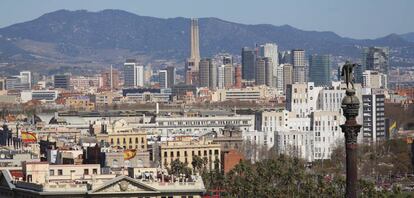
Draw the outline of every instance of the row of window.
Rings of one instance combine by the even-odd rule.
[[[55,175],[55,171],[56,170],[53,169],[49,170],[49,174],[50,176],[54,176]],[[57,169],[57,175],[59,176],[63,175],[63,170],[61,169]],[[84,175],[89,175],[89,169],[84,169],[83,172]],[[98,174],[98,170],[94,168],[93,170],[92,168],[92,174]],[[70,170],[71,173],[77,172],[74,170]]]
[[[203,152],[204,156],[207,156],[207,153],[212,156],[213,150],[204,150]],[[176,151],[176,157],[180,157],[180,155],[182,152],[182,151]],[[219,150],[217,149],[214,150],[214,155],[218,155],[219,154]],[[170,151],[170,157],[174,157],[174,151]],[[183,153],[183,154],[186,158],[188,155],[187,151],[183,151]],[[164,151],[164,157],[168,157],[168,152],[166,151]],[[201,156],[202,153],[201,150],[198,150],[198,156]],[[194,149],[191,153],[192,156],[195,156],[195,152]]]
[[[145,142],[145,141],[144,137],[141,137],[141,144],[144,144]],[[135,139],[135,143],[137,144],[139,143],[139,139],[137,136]],[[116,140],[116,144],[120,144],[120,138],[117,138]],[[129,138],[129,144],[132,144],[133,142],[133,138]],[[114,144],[114,138],[111,138],[111,139],[110,143],[113,144]],[[126,144],[126,138],[123,138],[123,144]]]

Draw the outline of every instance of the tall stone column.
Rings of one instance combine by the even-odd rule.
[[[360,103],[358,99],[355,95],[355,89],[346,89],[346,96],[343,98],[341,108],[342,106],[344,116],[347,118],[345,124],[341,125],[342,132],[343,132],[345,137],[346,157],[346,198],[357,198],[357,181],[358,177],[357,158],[357,136],[360,131],[361,125],[357,124],[356,118],[358,114]]]

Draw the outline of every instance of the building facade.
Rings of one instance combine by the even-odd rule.
[[[315,86],[330,86],[331,84],[331,65],[330,56],[328,55],[311,55],[309,59],[309,81],[315,83]]]

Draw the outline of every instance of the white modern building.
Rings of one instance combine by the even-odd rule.
[[[304,159],[309,162],[313,161],[314,160],[313,155],[313,135],[310,133],[301,131],[297,131],[293,130],[294,131],[277,131],[275,137],[275,147],[276,151],[280,154],[282,154],[282,153],[287,155],[294,156]]]
[[[367,70],[363,72],[363,87],[366,88],[373,88],[380,89],[378,88],[386,89],[388,88],[387,81],[388,81],[387,76],[386,74],[381,73],[377,71],[369,70]]]
[[[313,82],[309,82],[307,83],[295,83],[287,86],[286,95],[286,108],[288,111],[296,113],[297,117],[305,117],[309,116],[311,112],[315,111],[317,108],[317,104],[319,93],[324,87],[315,87]]]
[[[159,84],[161,89],[169,88],[168,87],[168,74],[167,70],[159,70]]]
[[[361,106],[363,107],[363,122],[362,133],[363,141],[369,143],[378,141],[386,139],[387,135],[385,125],[385,114],[384,106],[385,96],[382,90],[376,89],[364,88],[363,91]]]
[[[53,102],[57,99],[58,95],[58,91],[56,90],[26,90],[21,92],[21,102],[24,103],[25,103],[32,100],[36,100],[46,102]]]
[[[164,136],[178,134],[187,134],[200,135],[214,131],[218,132],[226,126],[231,125],[238,127],[243,131],[254,131],[254,125],[255,120],[254,115],[236,115],[230,116],[226,115],[218,116],[203,116],[205,117],[198,116],[194,117],[184,116],[162,116],[156,117],[155,121],[155,125],[157,130],[159,134]],[[153,126],[150,127],[154,128]]]
[[[124,87],[143,87],[144,85],[144,66],[140,65],[139,65],[133,60],[127,60],[126,64],[125,62],[124,65]]]
[[[316,111],[312,113],[311,120],[311,124],[313,133],[314,147],[313,149],[314,153],[314,159],[330,159],[332,150],[337,146],[339,141],[343,141],[344,136],[342,132],[340,127],[341,123],[341,117],[340,113],[336,111],[332,112],[328,111]]]

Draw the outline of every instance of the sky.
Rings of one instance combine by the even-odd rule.
[[[5,27],[17,23],[34,19],[46,13],[61,9],[76,10],[82,9],[92,11],[98,11],[106,9],[119,9],[131,12],[139,15],[165,18],[180,17],[215,17],[229,21],[247,24],[264,24],[283,25],[287,24],[303,30],[328,31],[333,31],[341,36],[361,39],[382,37],[392,33],[402,34],[403,33],[414,32],[414,0],[282,0],[164,0],[0,0],[0,27]]]

